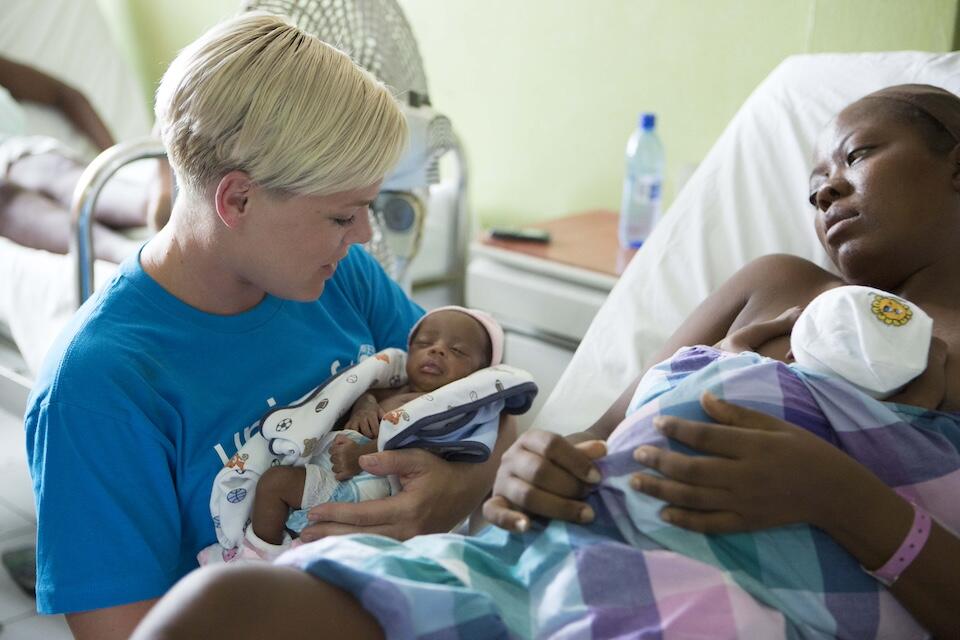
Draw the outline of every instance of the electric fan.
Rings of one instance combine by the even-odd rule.
[[[374,238],[367,247],[393,278],[409,289],[411,285],[409,267],[420,247],[426,214],[450,216],[450,223],[439,227],[449,254],[447,277],[462,280],[468,230],[466,210],[466,167],[461,146],[448,118],[432,110],[421,56],[410,26],[396,0],[247,0],[242,4],[245,10],[260,10],[285,16],[298,27],[346,53],[359,65],[370,72],[394,92],[407,118],[410,136],[406,152],[392,173],[387,176],[373,208]],[[445,183],[454,193],[454,198],[431,205],[430,190],[440,186],[440,158],[449,152],[455,154],[455,177]],[[450,211],[434,211],[444,203]]]

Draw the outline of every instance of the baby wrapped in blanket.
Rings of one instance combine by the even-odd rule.
[[[241,559],[271,559],[293,544],[288,530],[297,533],[306,526],[308,509],[324,502],[352,502],[381,498],[399,489],[390,479],[360,472],[359,456],[379,450],[413,447],[425,448],[449,460],[483,462],[495,446],[501,410],[521,414],[529,408],[537,390],[528,373],[502,364],[503,331],[487,313],[460,307],[443,307],[426,314],[411,331],[408,354],[394,348],[380,352],[345,371],[290,406],[272,410],[261,421],[260,437],[252,438],[217,476],[210,503],[219,543],[200,552],[200,564]],[[334,425],[347,411],[351,413],[343,431],[332,431]]]
[[[753,532],[710,536],[671,526],[658,517],[664,503],[631,488],[630,477],[642,467],[632,457],[637,446],[649,445],[692,453],[688,448],[659,434],[652,426],[655,416],[670,415],[710,422],[699,401],[705,390],[725,400],[787,420],[841,448],[901,494],[926,509],[947,528],[960,531],[960,416],[879,401],[839,376],[820,373],[746,352],[737,355],[707,346],[685,347],[643,376],[624,419],[608,441],[608,455],[597,463],[604,478],[588,500],[597,517],[589,526],[560,520],[538,521],[522,535],[491,527],[472,539],[453,535],[422,536],[403,543],[376,536],[357,535],[326,539],[291,551],[277,561],[301,568],[353,594],[392,637],[468,637],[527,638],[539,637],[884,638],[924,637],[924,631],[880,582],[864,572],[854,558],[823,531],[803,523]]]

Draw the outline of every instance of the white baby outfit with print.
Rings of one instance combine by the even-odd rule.
[[[281,465],[305,466],[307,470],[302,508],[291,515],[286,527],[296,532],[304,527],[308,509],[323,502],[353,502],[384,497],[401,489],[396,478],[382,478],[363,473],[346,482],[335,481],[328,449],[339,433],[360,442],[368,439],[356,432],[332,430],[361,394],[371,388],[396,388],[406,382],[406,352],[387,348],[335,376],[290,405],[274,408],[261,419],[260,430],[234,455],[215,478],[210,505],[218,542],[197,554],[201,564],[259,557],[273,557],[290,545],[289,537],[280,545],[272,545],[259,539],[248,525],[258,480],[269,467]],[[529,409],[538,390],[528,372],[501,364],[482,369],[422,396],[386,414],[380,424],[378,447],[380,451],[413,447],[426,449],[448,460],[484,462],[495,447],[501,411],[517,415]]]

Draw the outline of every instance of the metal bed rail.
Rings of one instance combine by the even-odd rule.
[[[165,157],[166,153],[159,139],[148,137],[119,143],[105,150],[92,161],[81,174],[73,194],[71,209],[71,237],[70,254],[75,258],[77,306],[82,305],[93,293],[93,281],[94,257],[92,233],[93,213],[99,195],[107,181],[122,167],[136,160]]]

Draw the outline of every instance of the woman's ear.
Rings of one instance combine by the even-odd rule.
[[[216,188],[215,197],[215,206],[218,217],[227,227],[233,229],[240,225],[244,216],[249,210],[249,200],[250,192],[254,185],[249,176],[241,171],[231,171],[222,177]]]

